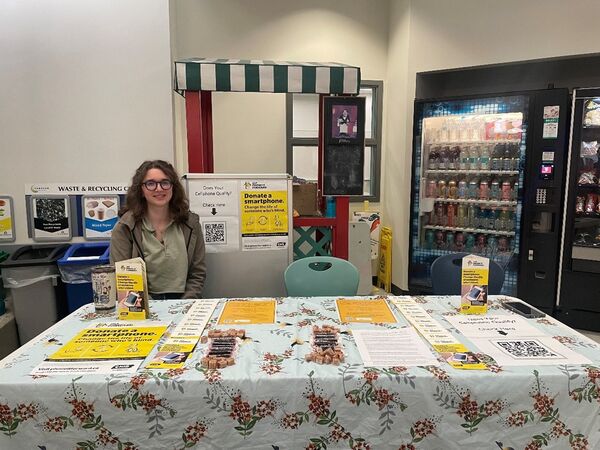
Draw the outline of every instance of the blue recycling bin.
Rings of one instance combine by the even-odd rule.
[[[91,277],[91,271],[95,267],[109,263],[109,242],[99,242],[95,243],[83,243],[73,244],[67,251],[62,258],[57,261],[61,276],[66,288],[68,313],[72,312],[84,305],[93,301],[93,297]]]

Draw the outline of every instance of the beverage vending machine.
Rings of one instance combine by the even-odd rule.
[[[600,331],[600,158],[600,88],[573,90],[573,97],[571,135],[569,149],[569,166],[567,178],[567,193],[564,205],[565,212],[560,261],[560,272],[559,297],[557,301],[557,318],[573,327]]]
[[[569,94],[567,89],[550,89],[497,96],[493,95],[454,99],[415,100],[409,263],[409,289],[415,293],[431,293],[431,264],[438,257],[449,253],[466,252],[487,256],[504,267],[505,277],[502,293],[516,296],[551,313],[556,295],[561,211],[564,186],[563,177],[565,159]]]

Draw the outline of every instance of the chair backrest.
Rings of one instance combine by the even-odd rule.
[[[316,256],[302,258],[295,261],[287,267],[284,276],[285,284],[288,296],[349,296],[356,295],[358,288],[360,277],[358,270],[352,263],[339,258],[328,256]]]
[[[455,253],[438,257],[433,263],[431,267],[431,276],[434,295],[461,295],[461,282],[462,258],[470,253]],[[504,280],[504,269],[497,263],[490,259],[489,268],[488,293],[492,295],[500,294]]]

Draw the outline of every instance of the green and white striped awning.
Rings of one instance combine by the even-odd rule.
[[[192,58],[175,62],[175,88],[178,92],[191,91],[255,92],[294,93],[350,94],[355,95],[359,93],[360,79],[360,68],[337,63],[299,62],[280,62],[261,60],[216,59]]]

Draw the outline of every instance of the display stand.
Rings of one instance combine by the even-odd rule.
[[[213,173],[212,110],[211,91],[236,92],[294,93],[320,94],[319,165],[319,177],[318,182],[319,192],[323,192],[322,168],[323,140],[322,124],[324,95],[358,95],[360,86],[360,68],[336,63],[297,63],[285,62],[192,58],[175,62],[176,91],[185,97],[188,152],[188,170],[193,173]],[[331,227],[333,232],[332,254],[343,259],[348,259],[349,197],[336,197],[336,218],[306,217],[294,218],[294,227],[306,226]],[[323,209],[323,200],[320,196],[318,208]]]

